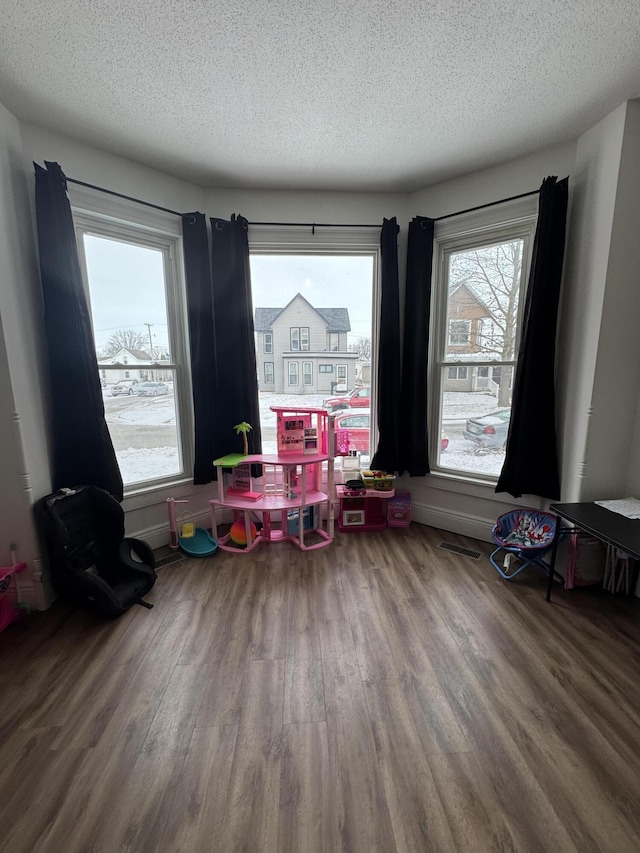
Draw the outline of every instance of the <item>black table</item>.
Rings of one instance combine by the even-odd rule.
[[[579,503],[554,503],[550,505],[549,511],[563,518],[602,541],[615,547],[625,552],[635,559],[640,561],[640,519],[631,519],[591,502]],[[559,536],[555,540],[550,567],[547,592],[547,601],[550,601],[557,547]]]

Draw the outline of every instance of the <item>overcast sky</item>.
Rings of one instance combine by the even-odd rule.
[[[294,255],[251,255],[251,271],[254,308],[284,307],[299,291],[315,308],[348,308],[351,325],[350,343],[360,337],[371,338],[371,319],[373,260],[372,256]]]
[[[153,347],[168,347],[166,310],[164,294],[162,253],[156,250],[92,236],[85,236],[85,249],[89,278],[92,317],[97,348],[103,347],[115,331],[126,328],[140,333],[148,339],[149,330],[146,324],[151,324]],[[351,325],[350,344],[360,337],[371,337],[371,317],[373,260],[370,256],[304,255],[251,255],[251,271],[254,308],[283,307],[299,292],[316,308],[348,308]]]

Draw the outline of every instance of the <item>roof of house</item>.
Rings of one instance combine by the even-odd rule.
[[[326,322],[328,332],[347,332],[351,331],[348,308],[318,308],[310,304],[299,292],[284,308],[256,308],[254,322],[256,331],[269,331],[272,327],[273,323],[278,316],[285,311],[293,301],[299,297],[309,304],[322,318]]]
[[[152,356],[148,353],[144,351],[133,349],[126,348],[129,353],[136,358],[140,360],[145,360],[152,361]]]

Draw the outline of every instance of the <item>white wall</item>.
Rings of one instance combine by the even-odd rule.
[[[39,496],[49,481],[49,471],[42,402],[43,387],[40,380],[41,346],[39,303],[39,282],[32,230],[19,124],[13,115],[0,105],[0,282],[0,400],[0,480],[2,491],[0,518],[0,566],[11,564],[10,543],[16,544],[15,559],[27,562],[27,569],[20,577],[22,599],[39,607],[45,605],[48,595],[34,580],[41,570],[31,507],[35,496]]]
[[[632,443],[640,388],[640,241],[638,231],[640,220],[640,100],[627,102],[616,190],[616,195],[604,289],[605,296],[600,328],[593,394],[593,405],[585,457],[585,472],[581,500],[619,497],[640,486],[638,479],[628,477],[632,471],[637,473],[640,448]]]
[[[562,500],[580,501],[584,493],[585,455],[592,408],[598,405],[592,394],[605,292],[606,277],[616,198],[620,158],[626,111],[626,104],[616,110],[580,137],[577,144],[575,169],[572,178],[572,199],[560,312],[557,395],[559,415],[559,447],[561,461]]]

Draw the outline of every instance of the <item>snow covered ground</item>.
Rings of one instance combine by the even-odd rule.
[[[173,394],[156,398],[128,397],[112,397],[106,389],[103,393],[106,416],[125,483],[129,484],[174,475],[180,470],[176,425],[175,403]],[[452,392],[445,394],[443,428],[449,439],[448,449],[440,454],[439,466],[454,471],[475,472],[481,474],[497,476],[500,472],[504,459],[503,451],[490,451],[482,455],[475,455],[476,446],[461,436],[467,418],[486,414],[498,408],[496,398],[486,394]],[[271,405],[286,406],[321,407],[324,395],[283,395],[261,392],[259,396],[264,452],[276,452],[276,414],[269,409]],[[230,450],[235,441],[230,435]]]

